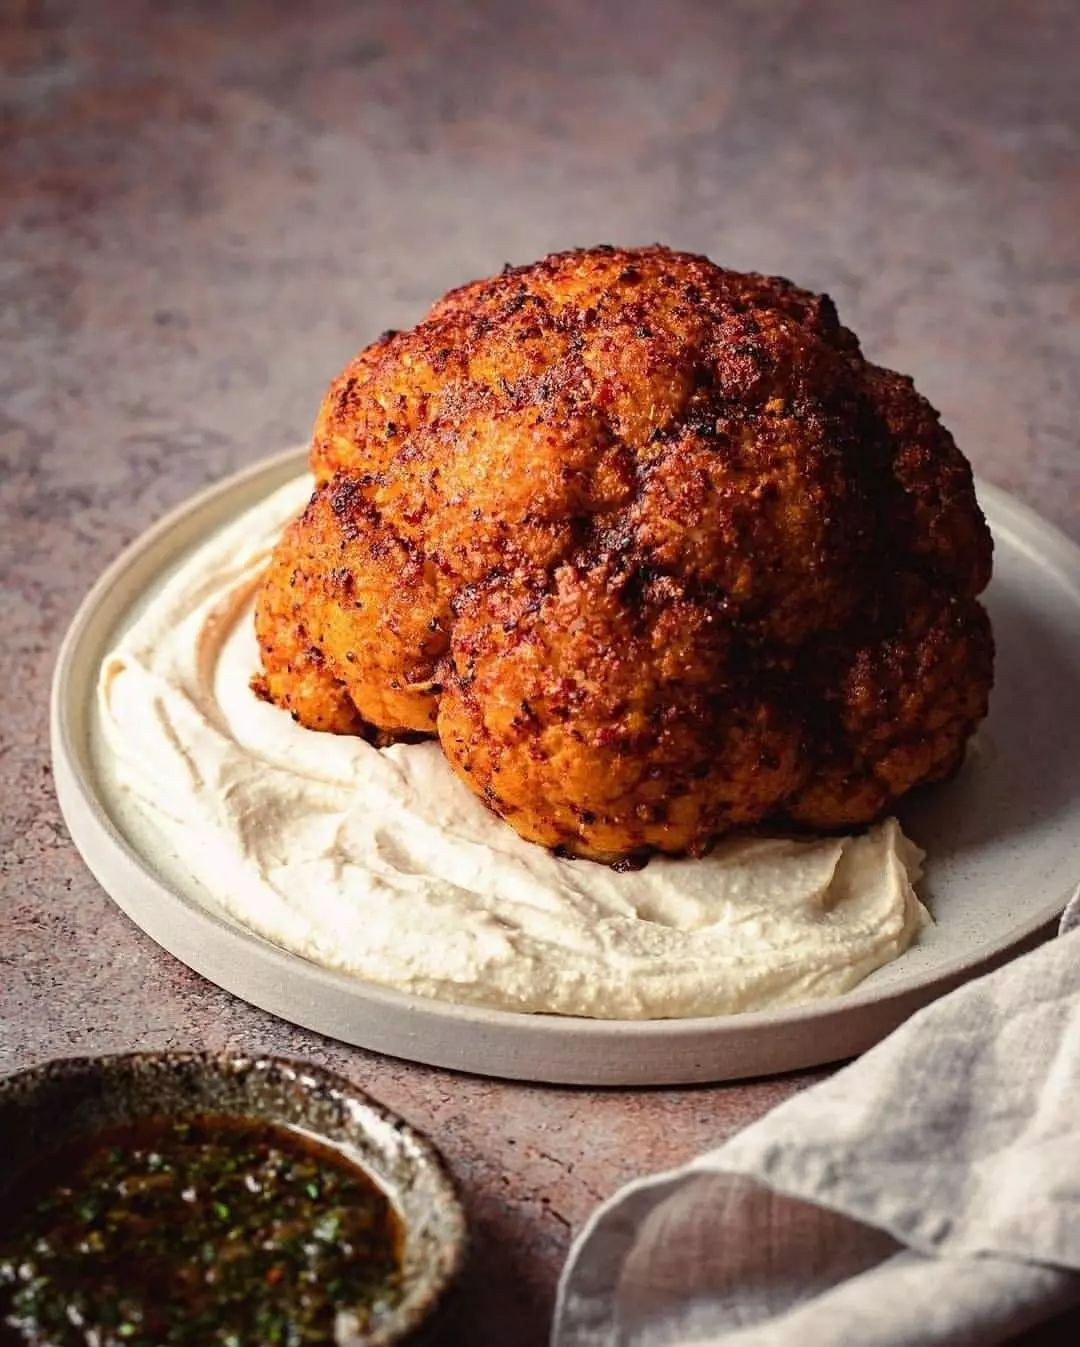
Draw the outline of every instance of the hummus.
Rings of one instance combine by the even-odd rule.
[[[281,529],[302,507],[312,487],[307,477],[288,484],[200,546],[152,599],[103,663],[98,692],[103,754],[118,814],[137,818],[158,852],[196,880],[208,901],[267,940],[329,968],[424,996],[520,1011],[616,1018],[681,1017],[768,1009],[841,993],[907,949],[927,916],[913,889],[922,855],[891,818],[860,837],[809,840],[745,837],[723,842],[704,859],[654,859],[641,871],[621,873],[588,861],[562,859],[516,836],[455,778],[435,742],[378,749],[358,739],[314,733],[254,696],[247,683],[260,664],[251,620],[254,590]]]

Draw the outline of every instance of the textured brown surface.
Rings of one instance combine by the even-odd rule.
[[[263,667],[254,687],[308,728],[392,738],[434,732],[460,779],[527,840],[604,862],[640,861],[653,851],[699,854],[730,829],[765,823],[835,829],[869,824],[909,790],[951,773],[986,706],[993,659],[987,617],[975,599],[990,578],[991,538],[974,496],[970,466],[910,378],[868,363],[830,301],[779,278],[726,270],[704,257],[655,245],[631,249],[604,246],[565,251],[453,290],[413,329],[382,334],[331,382],[310,445],[317,490],[303,514],[285,530],[255,604]]]
[[[24,2],[3,8],[3,163],[0,169],[0,572],[3,594],[0,868],[0,1070],[63,1053],[161,1046],[262,1047],[308,1055],[349,1075],[439,1139],[466,1190],[479,1250],[449,1343],[539,1345],[566,1240],[596,1200],[635,1172],[679,1160],[728,1134],[813,1077],[711,1089],[606,1094],[500,1085],[384,1061],[288,1028],[202,983],[135,931],[95,886],[67,839],[52,794],[46,745],[46,687],[59,635],[94,574],[142,528],[205,481],[306,436],[327,377],[382,328],[408,326],[450,284],[575,243],[668,241],[743,268],[785,273],[833,294],[873,360],[912,372],[978,470],[1077,533],[1079,389],[1075,379],[1080,311],[1080,86],[1074,76],[1079,27],[1072,3],[732,4],[450,5],[297,5],[167,6],[129,3],[55,7]],[[1039,1338],[1075,1342],[1075,1326]]]

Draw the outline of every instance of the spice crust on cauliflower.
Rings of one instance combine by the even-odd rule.
[[[727,830],[761,824],[838,830],[871,822],[910,789],[953,772],[987,704],[994,654],[989,622],[976,597],[990,578],[991,542],[965,458],[910,379],[870,364],[828,300],[781,279],[724,270],[707,259],[658,247],[569,251],[450,292],[414,330],[387,333],[349,364],[327,391],[311,444],[316,493],[280,541],[257,599],[256,626],[264,666],[256,689],[312,729],[369,736],[378,742],[437,735],[456,774],[524,838],[575,855],[616,862],[658,852],[699,854]]]

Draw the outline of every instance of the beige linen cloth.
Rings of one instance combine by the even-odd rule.
[[[795,1096],[720,1147],[679,1169],[631,1183],[595,1212],[575,1244],[561,1280],[552,1347],[888,1347],[990,1347],[1080,1300],[1080,890],[1066,909],[1059,938],[925,1008],[875,1048],[828,1080]]]

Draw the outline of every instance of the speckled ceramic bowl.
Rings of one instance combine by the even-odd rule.
[[[192,1116],[205,1113],[234,1114],[304,1128],[376,1177],[395,1203],[405,1226],[402,1300],[372,1331],[348,1340],[342,1347],[383,1347],[408,1340],[428,1321],[454,1281],[463,1263],[466,1242],[465,1219],[452,1182],[434,1147],[408,1125],[343,1078],[301,1062],[275,1058],[186,1053],[137,1053],[128,1055],[54,1060],[0,1080],[0,1211],[6,1189],[25,1164],[76,1134],[149,1116]]]

